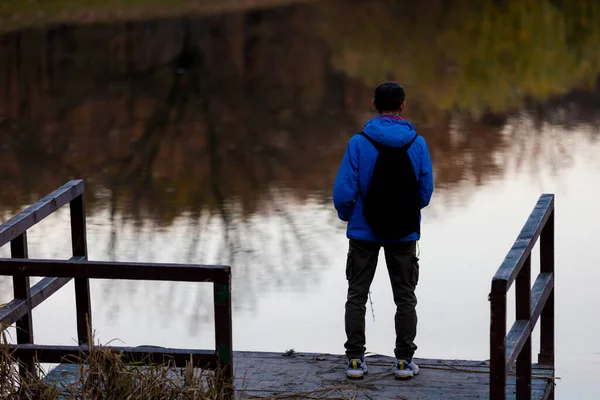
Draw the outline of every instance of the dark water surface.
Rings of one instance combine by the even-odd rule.
[[[0,35],[0,220],[5,220],[71,178],[85,178],[88,207],[88,243],[90,259],[231,264],[233,268],[234,342],[236,350],[343,352],[346,238],[331,204],[331,187],[347,142],[369,117],[372,88],[381,80],[396,79],[406,87],[408,97],[405,115],[427,140],[434,164],[436,191],[424,215],[419,293],[419,357],[488,358],[489,308],[487,297],[492,277],[542,191],[556,193],[557,265],[556,298],[558,396],[571,399],[598,398],[594,374],[600,367],[598,270],[597,231],[600,159],[600,4],[595,1],[433,1],[419,5],[390,1],[330,1],[210,16],[78,26],[65,25]],[[210,286],[166,283],[94,281],[92,285],[94,324],[101,342],[117,338],[129,345],[150,344],[189,347],[213,347],[212,296]],[[37,343],[71,344],[76,331],[72,285],[68,286],[33,312]],[[368,351],[391,354],[393,347],[393,303],[385,268],[378,269],[367,317]],[[65,209],[30,231],[30,257],[66,259],[70,254],[68,215]],[[10,279],[0,277],[0,304],[12,298]]]

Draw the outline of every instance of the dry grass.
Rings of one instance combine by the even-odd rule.
[[[130,364],[125,361],[121,354],[98,346],[91,345],[88,356],[80,356],[76,359],[78,371],[73,378],[62,387],[55,382],[45,382],[42,376],[29,374],[23,378],[19,376],[15,359],[11,353],[6,332],[1,332],[0,337],[0,399],[13,400],[19,399],[76,400],[121,400],[164,399],[191,400],[200,399],[215,400],[226,399],[231,385],[217,372],[198,371],[189,364],[183,369],[177,369],[170,363],[159,365]],[[42,371],[38,364],[38,372]]]

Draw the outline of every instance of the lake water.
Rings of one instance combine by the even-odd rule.
[[[599,312],[600,253],[596,250],[600,167],[600,5],[593,0],[574,2],[479,2],[475,8],[466,1],[433,2],[419,5],[393,1],[330,1],[213,15],[87,25],[64,25],[6,33],[0,37],[0,221],[6,219],[72,178],[86,179],[89,259],[100,260],[231,264],[233,273],[234,349],[343,353],[346,241],[344,224],[338,221],[331,200],[332,184],[348,140],[372,114],[370,103],[373,86],[386,79],[399,80],[407,90],[406,116],[428,142],[433,161],[436,189],[430,206],[424,211],[420,257],[418,357],[476,359],[489,358],[489,293],[491,280],[541,193],[556,193],[556,333],[557,397],[572,399],[597,399],[600,393],[595,382],[600,363]],[[214,346],[211,285],[120,281],[92,281],[93,326],[101,343],[117,338],[127,345],[146,344],[202,348]],[[71,283],[34,311],[34,331],[37,344],[73,344],[76,333],[73,287]],[[394,341],[392,295],[382,257],[367,312],[367,351],[391,355]],[[69,258],[70,254],[69,214],[65,208],[29,231],[30,258]],[[0,304],[12,299],[11,280],[0,276]],[[540,348],[536,330],[534,358]]]

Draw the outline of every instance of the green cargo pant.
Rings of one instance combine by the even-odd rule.
[[[418,258],[416,256],[416,242],[382,243],[361,241],[350,239],[346,270],[346,275],[349,287],[345,309],[345,327],[347,338],[345,345],[347,358],[352,359],[364,359],[365,347],[365,319],[366,307],[370,286],[374,277],[380,249],[383,245],[392,288],[394,301],[396,305],[395,323],[396,339],[394,352],[397,359],[402,359],[410,362],[417,348],[414,341],[416,335],[417,321],[416,307],[417,303],[415,292],[419,274]]]

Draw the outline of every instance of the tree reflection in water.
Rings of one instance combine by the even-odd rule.
[[[531,173],[553,167],[558,172],[572,161],[576,147],[547,127],[588,126],[590,143],[598,140],[598,89],[589,90],[600,72],[598,3],[592,0],[577,2],[477,2],[477,8],[470,1],[436,2],[434,7],[385,0],[368,2],[332,1],[215,16],[72,27],[66,26],[16,32],[0,36],[0,212],[5,218],[72,178],[85,177],[89,216],[107,218],[109,227],[93,227],[102,239],[89,247],[101,247],[102,258],[148,260],[176,247],[178,262],[219,262],[234,265],[234,306],[251,308],[265,291],[291,289],[302,291],[319,282],[319,269],[327,268],[330,238],[342,232],[330,204],[331,185],[347,142],[368,116],[372,85],[383,77],[402,80],[409,94],[407,114],[428,142],[434,163],[438,204],[446,204],[444,197],[459,196],[462,204],[482,185],[505,176],[510,168],[527,168]],[[119,282],[103,285],[103,308],[144,296],[152,285]],[[165,284],[154,294],[168,319],[191,301],[176,285]],[[212,313],[210,291],[195,291],[189,328],[193,330]],[[359,24],[366,14],[378,19],[378,24]],[[395,33],[404,40],[397,42],[380,39]],[[6,294],[10,280],[1,278],[0,285]],[[544,17],[554,22],[549,30]],[[540,45],[552,41],[550,49]]]

